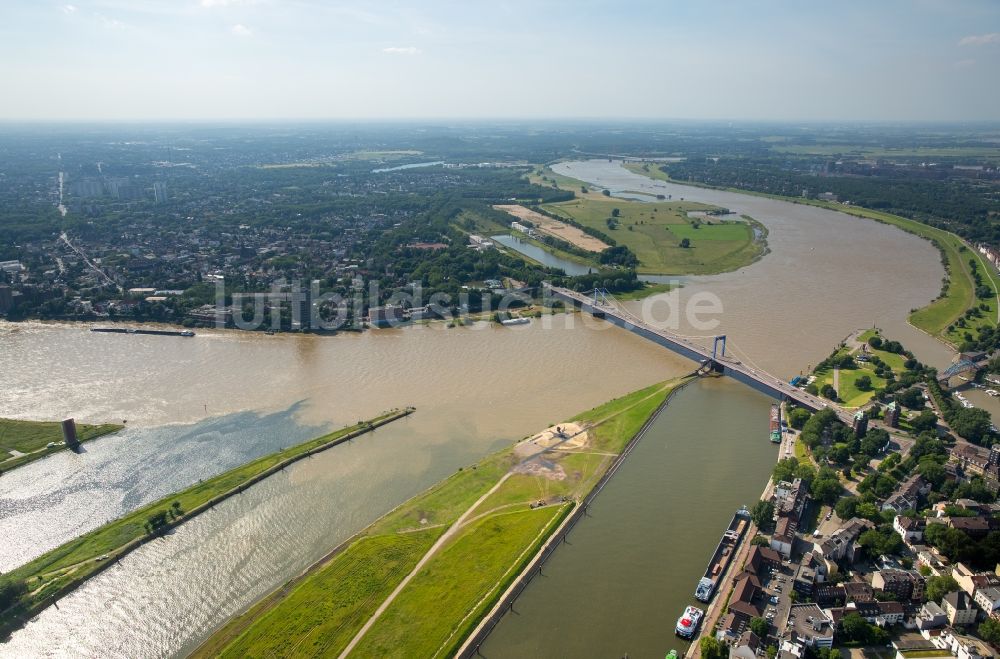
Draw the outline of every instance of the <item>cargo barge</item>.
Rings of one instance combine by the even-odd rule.
[[[132,334],[145,335],[171,336],[190,337],[195,336],[195,332],[188,330],[161,330],[147,329],[125,328],[92,328],[91,332]]]
[[[703,602],[709,602],[714,594],[720,578],[724,574],[751,522],[751,516],[745,506],[736,512],[714,553],[704,575],[698,583],[695,593],[695,598]]]
[[[770,441],[773,443],[781,443],[782,439],[781,412],[779,404],[772,404],[770,412]]]

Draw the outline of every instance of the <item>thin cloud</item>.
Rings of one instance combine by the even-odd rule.
[[[253,36],[253,31],[248,27],[242,24],[236,24],[231,27],[231,33],[239,37],[249,37]]]
[[[239,5],[243,5],[256,4],[255,0],[201,0],[200,5],[205,8],[224,7]]]
[[[67,4],[61,7],[63,13],[68,15],[73,14],[77,12],[77,7],[71,4]]]
[[[387,54],[396,55],[413,56],[421,54],[423,52],[418,48],[410,46],[411,47],[391,47],[383,48],[382,52]]]
[[[122,30],[129,29],[129,25],[117,19],[98,14],[96,17],[104,28],[112,30]]]
[[[996,43],[1000,43],[1000,33],[989,33],[987,34],[966,36],[959,40],[958,45],[961,46],[978,46]]]
[[[976,59],[963,59],[955,62],[955,67],[961,69],[973,67],[976,63]]]

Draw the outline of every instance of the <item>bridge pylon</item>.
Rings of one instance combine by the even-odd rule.
[[[714,337],[713,343],[712,354],[712,360],[715,361],[719,355],[725,356],[726,339],[726,335],[719,335]],[[718,350],[720,342],[721,344],[721,354]]]

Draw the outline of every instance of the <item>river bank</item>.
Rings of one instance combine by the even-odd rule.
[[[91,418],[116,418],[118,408],[141,424],[187,421],[236,410],[280,410],[303,400],[288,416],[301,423],[345,423],[399,401],[420,406],[421,414],[364,442],[301,462],[138,551],[44,613],[14,637],[5,650],[23,654],[164,655],[187,652],[223,620],[253,604],[403,500],[512,439],[624,391],[691,370],[691,363],[628,333],[582,324],[578,315],[562,316],[577,325],[534,323],[515,329],[480,327],[438,331],[421,327],[356,334],[332,342],[308,336],[267,336],[211,330],[168,351],[137,336],[126,353],[75,328],[29,324],[7,331],[0,322],[0,364],[6,364],[14,395],[1,403],[9,417],[40,408],[86,410]],[[680,405],[663,414],[622,470],[653,469],[638,493],[617,477],[594,503],[592,517],[618,497],[636,496],[599,554],[585,548],[596,516],[574,528],[573,551],[589,553],[589,564],[567,588],[567,614],[553,625],[582,638],[611,653],[621,649],[600,639],[624,638],[595,615],[576,611],[587,596],[616,612],[615,624],[656,652],[668,646],[653,631],[617,613],[644,609],[643,618],[669,630],[681,604],[661,593],[690,593],[722,526],[736,507],[755,498],[774,461],[770,452],[746,440],[746,428],[765,427],[769,401],[761,397],[757,410],[744,411],[744,396],[761,396],[736,383],[721,380],[685,388],[684,397],[699,389],[699,419],[691,419]],[[695,291],[713,291],[725,302],[722,330],[771,372],[794,374],[854,328],[871,324],[874,315],[903,318],[926,289],[925,302],[937,293],[942,271],[933,251],[918,240],[858,219],[855,246],[844,240],[846,228],[830,223],[825,214],[782,218],[771,238],[772,254],[740,273],[686,280],[682,301]],[[29,468],[39,485],[23,484],[18,490],[62,491],[61,482],[81,466],[55,456]],[[40,499],[37,513],[12,516],[20,528],[65,526],[77,517],[76,505],[44,508]],[[828,292],[835,304],[852,291],[842,317],[816,316],[811,278],[838,284]],[[670,518],[681,501],[696,501],[707,532],[703,548],[686,515]],[[559,551],[518,602],[519,612],[529,605],[525,597],[562,570]],[[670,441],[671,451],[662,457],[666,419],[682,418],[686,431]],[[48,354],[62,354],[61,375],[87,385],[58,389]],[[725,482],[735,501],[718,503],[699,487]],[[587,592],[588,577],[597,570],[607,591]],[[117,497],[117,489],[101,489],[86,504]],[[227,447],[205,434],[206,456]],[[859,278],[859,273],[892,287],[893,296]],[[141,367],[159,372],[157,380],[132,377]],[[177,439],[163,431],[151,444],[171,445]],[[661,295],[650,306],[656,318],[664,319]],[[489,378],[463,377],[472,363]],[[765,277],[778,266],[797,278]],[[187,467],[179,455],[162,473]],[[664,551],[681,565],[664,570]],[[719,429],[735,421],[733,435],[718,436]],[[662,526],[683,530],[680,544]],[[773,229],[776,221],[766,211],[758,216]],[[98,441],[87,458],[91,460],[105,448]],[[249,428],[255,417],[242,415],[237,422]],[[742,476],[751,475],[752,487],[740,486]],[[683,451],[689,441],[704,451]],[[634,548],[657,548],[647,557]],[[814,239],[821,254],[809,254]],[[613,556],[636,567],[616,565]],[[686,553],[694,558],[682,569]]]
[[[155,539],[297,461],[351,440],[412,413],[411,407],[371,419],[261,458],[180,491],[53,550],[5,575],[7,582],[22,584],[27,593],[12,606],[0,613],[0,637],[5,637],[41,610],[77,588],[90,577],[97,574],[147,542]]]
[[[338,555],[297,582],[284,600],[271,597],[218,632],[195,656],[265,654],[298,638],[321,644],[324,654],[345,654],[356,647],[360,655],[399,656],[427,656],[438,653],[452,654],[509,583],[513,583],[562,521],[582,498],[585,504],[606,481],[671,394],[687,380],[650,387],[609,402],[503,450],[458,473],[379,520]],[[411,540],[415,533],[435,545],[413,555],[372,593],[357,593],[358,575],[339,585],[333,601],[320,584],[326,583],[370,543],[378,541],[383,550]],[[432,620],[411,613],[425,608],[433,600],[436,614]],[[369,568],[382,575],[378,558],[370,559]],[[337,611],[335,618],[308,613],[325,610]]]
[[[710,331],[694,326],[686,317],[668,319],[681,334],[695,336],[726,334],[741,359],[754,361],[762,369],[789,379],[817,361],[815,349],[801,350],[806,332],[825,346],[833,345],[852,329],[876,325],[912,348],[923,362],[941,369],[952,363],[953,349],[907,324],[911,310],[923,308],[940,294],[942,279],[946,274],[937,249],[929,241],[891,225],[820,207],[654,179],[625,169],[620,161],[592,160],[557,163],[552,170],[609,190],[614,198],[636,192],[713,205],[753,217],[768,229],[769,255],[735,272],[718,275],[684,277],[683,295],[689,298],[699,295],[713,295],[721,301],[724,314]],[[629,307],[638,313],[663,317],[657,310],[663,296],[653,296]],[[832,323],[828,309],[837,309],[837,323]],[[780,355],[775,355],[775,344],[783,347]]]
[[[989,307],[985,311],[985,325],[994,326],[1000,321],[1000,274],[982,256],[976,249],[956,234],[901,216],[852,205],[818,199],[793,198],[750,190],[720,187],[692,181],[677,181],[659,169],[637,164],[628,164],[622,160],[624,168],[634,173],[674,184],[751,195],[798,204],[803,204],[840,212],[891,225],[930,241],[939,251],[948,276],[939,296],[926,305],[911,312],[908,320],[916,328],[956,348],[963,341],[962,333],[966,329],[954,327],[955,322],[971,307],[983,302]],[[977,271],[986,275],[985,283],[993,290],[993,296],[985,299],[976,297],[974,274],[968,262],[969,258],[978,263]],[[973,319],[973,329],[983,323]]]
[[[10,456],[0,461],[0,475],[11,470],[63,450],[72,450],[77,447],[67,446],[63,440],[62,423],[53,421],[36,421],[0,418],[0,456],[6,453]],[[124,424],[79,424],[75,426],[78,445],[123,430]]]
[[[509,657],[586,656],[664,656],[670,648],[681,648],[673,632],[676,618],[693,599],[694,590],[723,529],[742,504],[750,505],[760,494],[761,484],[774,465],[774,449],[765,436],[770,399],[729,378],[699,378],[678,391],[589,508],[588,515],[574,527],[567,543],[561,543],[543,567],[543,577],[533,579],[514,602],[514,614],[505,615],[482,645],[481,655],[493,659]],[[759,433],[748,435],[747,428],[759,428]]]

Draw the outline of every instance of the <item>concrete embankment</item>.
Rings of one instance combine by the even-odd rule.
[[[466,659],[477,655],[480,648],[494,628],[508,612],[513,609],[514,603],[535,576],[541,573],[544,564],[566,538],[569,532],[581,518],[585,516],[591,504],[615,474],[644,436],[649,428],[666,407],[673,396],[685,386],[697,378],[692,378],[673,389],[639,429],[609,466],[607,470],[581,502],[570,512],[519,575],[508,588],[456,653],[456,657]]]

